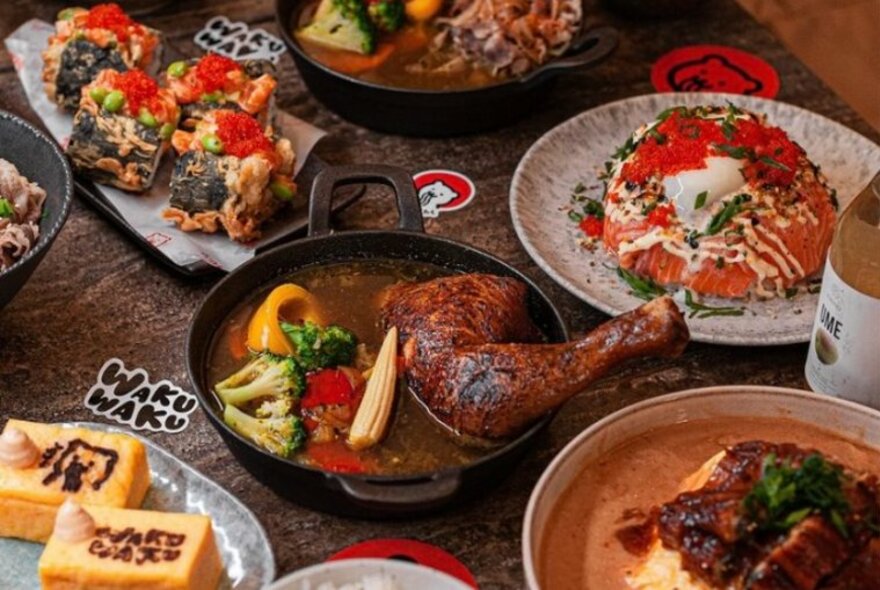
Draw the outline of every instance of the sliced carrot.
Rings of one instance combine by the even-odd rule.
[[[362,55],[357,53],[346,51],[328,51],[320,53],[319,60],[325,65],[332,69],[342,73],[351,75],[363,73],[374,69],[378,67],[388,59],[396,49],[394,44],[385,42],[380,44],[375,52],[371,55]]]

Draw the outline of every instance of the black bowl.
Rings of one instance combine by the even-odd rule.
[[[582,31],[567,54],[551,61],[523,76],[496,85],[464,90],[429,90],[407,89],[370,83],[338,72],[320,63],[306,53],[292,32],[300,12],[312,0],[276,0],[277,24],[305,83],[314,96],[332,110],[354,123],[382,132],[427,137],[451,136],[478,132],[505,126],[533,111],[546,96],[560,73],[599,62],[611,53],[617,45],[617,33],[613,28],[605,27]]]
[[[14,164],[20,173],[46,191],[46,199],[40,224],[40,234],[34,247],[7,269],[0,272],[0,310],[4,307],[19,291],[37,267],[59,232],[67,217],[74,191],[72,173],[66,158],[55,142],[29,123],[10,113],[0,110],[0,157]]]
[[[433,511],[453,503],[482,495],[503,481],[553,417],[548,415],[518,437],[471,464],[408,476],[379,476],[333,473],[302,465],[267,452],[226,425],[223,421],[221,407],[207,379],[206,370],[214,337],[223,322],[237,306],[260,289],[279,282],[290,273],[306,268],[357,260],[403,260],[424,262],[444,267],[454,272],[480,272],[514,277],[527,285],[530,315],[551,342],[567,341],[566,326],[552,303],[531,280],[500,259],[469,246],[448,239],[424,234],[419,201],[410,176],[391,166],[353,166],[326,169],[316,177],[311,196],[309,237],[265,252],[238,268],[217,284],[204,300],[192,319],[187,342],[187,370],[194,389],[203,409],[239,462],[257,478],[269,485],[280,495],[312,508],[341,515],[365,518],[406,517]],[[399,230],[382,230],[330,232],[329,221],[331,193],[337,185],[378,181],[394,187],[397,193],[401,221]]]

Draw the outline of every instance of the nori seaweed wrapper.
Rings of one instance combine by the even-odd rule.
[[[125,115],[110,113],[101,108],[97,114],[86,108],[81,108],[75,117],[73,131],[66,152],[76,170],[97,182],[116,186],[126,190],[141,191],[149,189],[165,147],[157,129],[145,127],[132,118]]]
[[[207,211],[219,211],[230,194],[225,181],[226,174],[236,159],[217,155],[197,150],[191,150],[181,155],[175,164],[170,183],[171,192],[170,205],[191,214]]]
[[[121,53],[115,48],[102,48],[86,39],[74,39],[67,43],[61,55],[61,61],[55,81],[57,99],[60,105],[67,110],[75,111],[79,104],[82,88],[94,80],[102,69],[111,69],[121,72],[128,71],[128,67],[124,61]]]

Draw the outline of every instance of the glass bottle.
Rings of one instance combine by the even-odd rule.
[[[875,407],[880,409],[880,172],[855,199],[840,216],[831,245],[823,277],[822,286],[806,366],[806,379],[813,390]]]

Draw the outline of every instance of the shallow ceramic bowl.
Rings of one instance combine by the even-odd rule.
[[[689,390],[654,398],[623,409],[597,422],[577,436],[557,455],[543,474],[532,493],[525,515],[523,531],[523,560],[527,585],[532,590],[541,589],[537,571],[547,524],[559,499],[585,467],[621,444],[661,427],[693,420],[726,417],[736,420],[755,418],[783,418],[813,425],[846,438],[861,440],[867,446],[880,448],[880,411],[828,396],[792,389],[758,386],[724,386]]]
[[[44,189],[47,195],[40,224],[40,235],[34,247],[7,269],[0,272],[0,310],[19,292],[39,264],[66,220],[73,195],[73,183],[71,170],[66,159],[57,144],[36,128],[22,119],[0,109],[0,157],[14,164],[21,174]]]
[[[295,572],[275,582],[266,590],[314,590],[324,584],[331,584],[335,587],[360,582],[363,576],[370,575],[385,574],[392,578],[396,584],[396,588],[405,589],[434,590],[472,590],[470,586],[455,578],[439,571],[416,564],[388,559],[347,559],[318,564]]]

